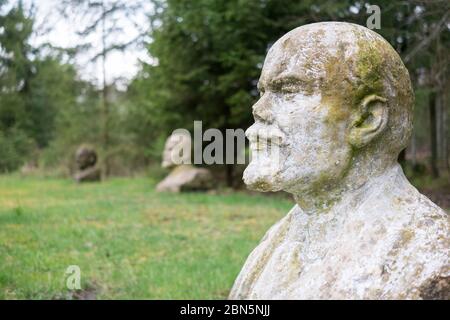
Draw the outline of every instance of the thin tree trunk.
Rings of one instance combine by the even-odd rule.
[[[233,164],[229,164],[227,165],[226,166],[226,178],[227,186],[229,187],[233,187],[234,178],[233,173],[234,175],[234,166]]]
[[[437,137],[436,114],[436,94],[433,90],[429,95],[429,103],[430,125],[430,131],[431,153],[431,160],[430,164],[431,166],[432,176],[435,178],[439,177],[439,170],[437,164]]]
[[[440,172],[443,168],[442,166],[443,160],[442,162],[443,157],[442,156],[443,152],[442,145],[443,141],[442,130],[442,120],[441,97],[442,93],[440,89],[436,93],[435,103],[436,115],[436,144],[437,162],[437,166]]]
[[[406,160],[406,148],[404,149],[400,152],[398,157],[398,161],[400,164],[404,164]]]
[[[447,85],[447,88],[444,87],[443,100],[443,133],[444,138],[443,141],[443,145],[444,159],[447,172],[448,173],[450,174],[450,164],[449,153],[450,155],[449,148],[450,148],[449,144],[449,140],[450,132],[448,126],[448,115],[450,111],[450,109],[448,103],[448,90],[450,90],[450,86]]]
[[[449,61],[448,54],[443,47],[441,41],[441,37],[439,34],[435,41],[436,52],[435,65],[436,65],[435,70],[436,78],[435,76],[436,88],[436,98],[435,105],[436,103],[437,139],[437,165],[440,173],[447,171],[449,167],[448,161],[447,138],[447,110],[446,100],[448,84],[447,81],[447,70]]]
[[[103,16],[102,21],[102,82],[102,107],[103,121],[102,136],[103,144],[104,170],[105,176],[109,176],[109,165],[108,156],[109,144],[109,106],[107,94],[106,66],[106,36],[105,19]],[[104,17],[105,10],[104,1],[102,1],[102,5],[103,15]]]
[[[417,163],[417,141],[415,132],[414,129],[412,135],[411,140],[411,144],[410,142],[411,148],[411,152],[412,164],[415,166]]]

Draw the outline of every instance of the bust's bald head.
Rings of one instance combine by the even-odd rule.
[[[279,39],[269,50],[259,84],[261,90],[265,86],[284,86],[290,90],[300,89],[308,95],[319,91],[324,101],[340,101],[334,107],[337,116],[349,115],[350,108],[357,108],[364,98],[372,94],[377,95],[386,99],[389,112],[389,119],[384,137],[388,141],[391,148],[388,152],[398,153],[406,147],[412,128],[412,112],[414,97],[408,72],[397,53],[388,42],[376,33],[364,27],[355,24],[336,22],[325,22],[312,24],[296,28]]]
[[[339,22],[322,22],[299,27],[286,34],[271,47],[267,55],[258,85],[262,98],[252,107],[256,123],[246,132],[251,142],[258,136],[256,131],[262,127],[280,129],[284,134],[284,143],[280,144],[281,163],[279,167],[266,174],[261,174],[264,160],[252,161],[243,179],[252,187],[269,190],[289,189],[291,184],[299,184],[299,180],[308,185],[316,183],[317,166],[321,164],[323,170],[341,177],[348,168],[355,152],[367,153],[386,162],[394,162],[400,151],[406,147],[412,130],[413,93],[408,72],[395,50],[378,34],[362,26]],[[321,183],[328,179],[321,173]]]

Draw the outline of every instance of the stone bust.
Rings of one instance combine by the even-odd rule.
[[[167,177],[157,184],[156,191],[161,192],[170,192],[199,191],[205,191],[213,188],[214,182],[211,172],[207,169],[194,167],[191,163],[191,148],[192,142],[189,132],[175,132],[170,135],[166,141],[163,153],[161,167],[172,170]]]
[[[362,26],[339,22],[325,22],[306,25],[292,30],[277,41],[270,49],[265,60],[258,86],[262,97],[252,108],[255,122],[246,132],[253,155],[252,160],[244,172],[244,181],[250,189],[262,191],[274,191],[283,190],[293,194],[296,204],[289,213],[272,227],[247,259],[230,293],[232,299],[449,299],[449,223],[447,214],[419,192],[409,183],[397,161],[398,154],[406,147],[412,130],[412,116],[414,97],[408,72],[395,50],[378,34]],[[278,151],[276,159],[270,154],[274,150]]]
[[[165,144],[163,153],[161,166],[168,169],[173,168],[177,166],[191,163],[191,156],[190,152],[191,148],[191,138],[189,134],[183,133],[174,133],[168,137]],[[182,152],[185,150],[189,150],[189,152]]]

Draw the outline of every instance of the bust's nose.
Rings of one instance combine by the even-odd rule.
[[[259,121],[269,123],[269,124],[273,122],[273,115],[271,109],[272,104],[271,102],[271,98],[269,93],[264,93],[262,97],[253,105],[252,110],[252,111],[255,121]]]

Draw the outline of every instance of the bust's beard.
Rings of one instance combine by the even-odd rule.
[[[272,162],[268,159],[259,159],[257,160],[252,160],[245,170],[243,174],[243,178],[244,182],[250,190],[253,190],[263,192],[267,192],[271,191],[273,192],[282,190],[282,185],[280,179],[281,167],[277,164]]]

